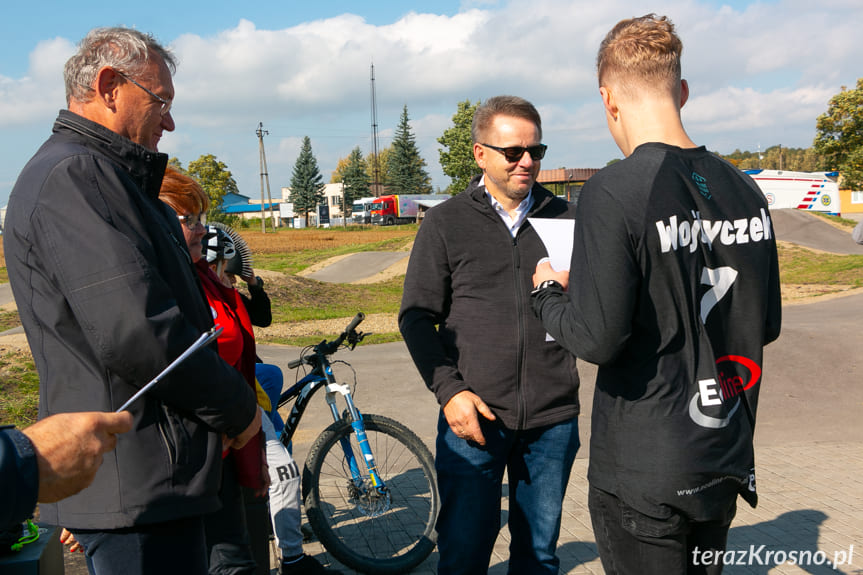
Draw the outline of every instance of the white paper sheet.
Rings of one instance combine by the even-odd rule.
[[[537,232],[547,250],[552,268],[556,271],[564,271],[570,268],[573,244],[574,220],[570,219],[528,218],[528,220]]]
[[[548,258],[552,268],[556,271],[564,271],[570,268],[574,234],[574,219],[528,218],[528,220],[537,232],[549,255]],[[555,341],[550,334],[546,333],[546,341]]]

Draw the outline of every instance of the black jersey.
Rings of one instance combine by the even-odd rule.
[[[591,485],[614,494],[646,515],[663,518],[676,508],[694,520],[715,519],[730,498],[740,492],[751,504],[755,503],[753,435],[761,378],[763,346],[779,336],[781,309],[776,245],[766,199],[751,179],[735,167],[702,148],[684,149],[653,142],[639,146],[629,158],[601,170],[587,182],[579,198],[569,296],[558,290],[544,289],[533,296],[534,308],[551,334],[575,355],[599,365],[592,413],[589,476]]]

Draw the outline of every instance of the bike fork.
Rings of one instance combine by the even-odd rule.
[[[349,391],[345,390],[338,390],[344,397],[353,430],[356,435],[361,454],[371,482],[375,489],[382,491],[386,488],[377,470],[375,460],[369,444],[365,427],[362,416],[354,404]],[[349,437],[343,437],[340,441],[344,454],[345,460],[349,467],[354,485],[362,486],[363,478],[357,458],[351,445]],[[334,398],[327,397],[334,419],[339,420],[340,416]]]

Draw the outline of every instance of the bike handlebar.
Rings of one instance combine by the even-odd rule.
[[[356,315],[348,325],[342,335],[347,335],[357,327],[365,318],[365,314],[362,312],[358,312]]]
[[[323,341],[314,348],[316,353],[327,355],[335,353],[346,338],[355,345],[358,340],[362,338],[362,333],[357,339],[355,332],[356,327],[365,320],[365,314],[362,312],[358,312],[340,335],[334,340],[330,342]],[[307,361],[307,356],[290,361],[288,365],[289,369],[295,369]],[[354,333],[354,338],[350,337]]]

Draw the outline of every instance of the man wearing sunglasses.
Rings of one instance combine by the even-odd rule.
[[[60,412],[114,411],[214,324],[208,306],[204,303],[176,214],[157,199],[168,157],[156,151],[162,132],[175,129],[170,107],[174,97],[172,55],[150,36],[124,27],[91,30],[64,68],[68,110],[61,110],[51,136],[22,171],[10,197],[3,237],[9,278],[40,377],[40,419]],[[129,409],[134,420],[131,431],[118,437],[116,449],[107,454],[91,486],[60,502],[41,506],[41,521],[69,528],[85,549],[91,574],[208,573],[202,516],[217,510],[223,436],[228,446],[240,447],[261,429],[254,393],[238,372],[221,360],[212,347],[197,351]]]
[[[498,96],[478,106],[472,124],[473,156],[482,171],[466,190],[428,212],[417,235],[406,276],[399,325],[420,374],[441,405],[436,448],[436,467],[442,505],[437,525],[440,575],[486,573],[499,528],[503,477],[507,472],[509,497],[510,573],[557,574],[559,565],[556,550],[564,492],[579,443],[577,426],[579,382],[575,358],[554,342],[546,341],[545,330],[529,309],[532,268],[548,253],[527,218],[574,218],[574,207],[536,183],[544,152],[540,116],[532,104],[518,97]]]

